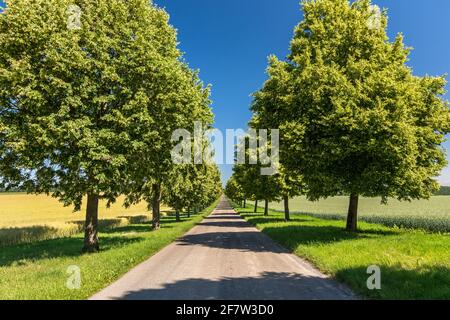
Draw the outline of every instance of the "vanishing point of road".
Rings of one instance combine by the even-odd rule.
[[[320,299],[335,300],[356,299],[355,295],[347,288],[321,273],[307,262],[290,253],[248,223],[233,210],[226,198],[222,198],[219,204],[212,214],[181,238],[130,271],[117,281],[90,298],[96,300],[118,299],[131,300],[201,300],[205,299],[224,300],[302,300]]]

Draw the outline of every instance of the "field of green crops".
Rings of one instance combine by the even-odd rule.
[[[402,202],[395,200],[390,200],[387,205],[383,205],[380,198],[361,198],[359,205],[359,218],[363,221],[382,224],[388,226],[395,226],[414,229],[422,229],[435,232],[450,232],[450,196],[436,196],[428,200],[424,200],[408,202]],[[317,202],[308,201],[305,197],[298,197],[290,200],[290,206],[291,212],[305,214],[321,218],[332,219],[344,219],[348,208],[348,197],[337,197],[321,200]],[[283,210],[283,203],[271,203],[270,208],[276,210]]]

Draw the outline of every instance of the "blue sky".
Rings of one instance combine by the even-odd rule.
[[[250,117],[249,106],[251,102],[250,94],[260,88],[266,77],[267,55],[274,54],[283,59],[288,53],[289,44],[295,25],[300,21],[302,16],[298,0],[153,0],[158,6],[166,8],[171,17],[171,22],[178,30],[181,50],[185,52],[185,57],[192,68],[200,69],[200,76],[204,82],[212,85],[212,97],[217,129],[222,129],[245,128]],[[409,64],[417,75],[438,75],[450,73],[450,0],[373,0],[374,3],[389,10],[389,34],[392,38],[399,32],[404,32],[406,45],[414,47]],[[440,180],[444,184],[450,185],[450,169],[446,168]],[[231,176],[231,166],[221,166],[224,180]],[[446,143],[446,148],[450,150],[450,143]]]
[[[181,1],[167,0],[154,0],[156,4],[165,8],[171,16],[171,23],[178,29],[180,45],[191,67],[200,69],[200,75],[203,81],[212,84],[213,89],[212,96],[217,128],[224,130],[228,128],[245,128],[250,117],[249,106],[251,101],[250,94],[260,88],[266,77],[267,55],[274,54],[283,59],[288,53],[289,44],[295,26],[302,18],[298,0],[185,0]],[[399,32],[404,32],[406,45],[414,47],[409,64],[417,75],[438,75],[450,73],[450,0],[375,0],[374,3],[389,10],[389,34],[392,38]],[[450,185],[450,169],[446,169],[440,179],[442,183]],[[224,180],[231,176],[231,166],[221,166]],[[450,149],[450,143],[446,143],[446,148]]]

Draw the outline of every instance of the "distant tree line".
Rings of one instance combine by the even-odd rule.
[[[450,187],[448,186],[441,186],[440,190],[439,191],[435,193],[435,195],[440,196],[445,196],[450,195]]]

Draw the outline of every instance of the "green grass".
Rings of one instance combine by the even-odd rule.
[[[190,219],[184,218],[184,222],[176,223],[173,217],[166,217],[162,219],[162,229],[157,231],[151,231],[149,223],[138,223],[102,231],[100,235],[101,252],[97,254],[87,255],[80,254],[83,238],[81,234],[61,239],[49,240],[28,244],[5,247],[0,250],[0,299],[86,299],[117,279],[133,267],[145,260],[184,234],[214,209],[216,203]],[[70,290],[65,286],[68,279],[67,268],[73,265],[77,266],[81,269],[82,287],[78,290]]]
[[[322,271],[345,283],[357,293],[365,297],[376,299],[450,299],[450,234],[429,233],[418,230],[408,230],[361,222],[359,226],[361,231],[357,233],[351,233],[344,231],[344,221],[322,219],[304,215],[294,215],[291,222],[285,223],[283,213],[271,211],[269,217],[262,216],[261,211],[257,214],[252,214],[249,205],[247,209],[236,208],[247,220],[273,239],[297,255],[310,261]],[[369,291],[366,282],[368,277],[367,268],[372,265],[378,265],[381,269],[382,290]]]
[[[383,205],[380,198],[361,198],[359,205],[359,217],[361,221],[380,224],[391,227],[396,226],[413,229],[421,229],[436,232],[450,232],[450,196],[435,196],[428,200],[420,200],[409,202],[402,202],[391,199],[387,205]],[[293,213],[300,213],[320,218],[331,219],[337,220],[346,218],[346,213],[348,209],[348,197],[336,197],[314,202],[309,201],[304,197],[298,197],[290,200],[290,208]],[[270,204],[270,208],[276,210],[283,210],[283,203],[274,202]]]

